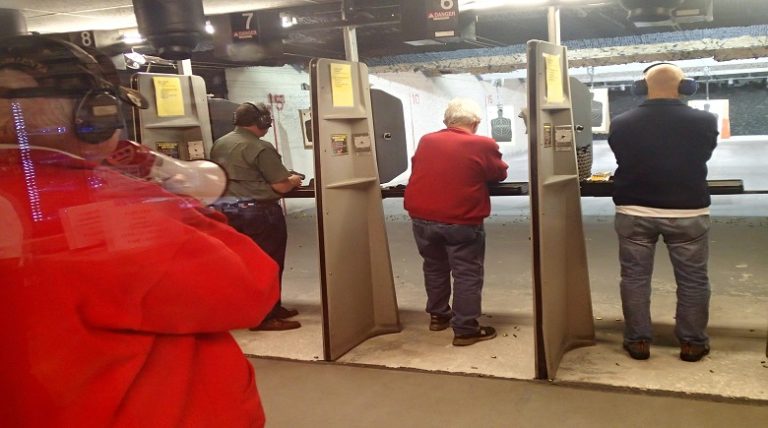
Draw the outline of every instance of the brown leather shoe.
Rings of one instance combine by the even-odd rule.
[[[688,362],[696,362],[700,360],[705,356],[709,354],[710,348],[708,344],[700,345],[695,344],[691,343],[685,342],[681,344],[681,349],[680,356],[681,360]]]
[[[429,331],[441,331],[446,329],[450,326],[451,316],[430,315],[430,320]]]
[[[295,316],[299,314],[298,310],[292,309],[288,309],[282,306],[280,306],[275,312],[273,315],[276,318],[283,319],[287,319]]]
[[[279,331],[297,329],[301,327],[300,323],[296,321],[291,321],[278,318],[271,318],[263,321],[259,326],[250,328],[249,330],[254,331]]]
[[[641,340],[636,342],[628,342],[623,344],[623,348],[628,352],[631,358],[638,360],[647,360],[650,356],[650,342],[646,340]]]

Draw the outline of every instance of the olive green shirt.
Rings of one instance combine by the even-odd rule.
[[[283,196],[272,189],[271,184],[286,180],[291,174],[282,163],[280,155],[272,144],[259,138],[247,129],[240,127],[236,127],[233,131],[221,137],[215,142],[211,151],[211,159],[225,169],[228,176],[228,186],[223,198],[238,199],[238,200],[253,199],[261,201],[269,201],[278,199]]]

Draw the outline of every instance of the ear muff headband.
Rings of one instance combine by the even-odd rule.
[[[252,102],[245,102],[242,104],[249,106],[250,109],[235,111],[233,121],[234,124],[238,126],[250,126],[255,125],[261,129],[269,129],[272,125],[272,118],[270,113],[266,106],[260,103],[256,104]]]
[[[678,87],[678,94],[689,96],[695,94],[698,88],[698,82],[690,78],[683,78]],[[633,81],[632,91],[635,95],[644,96],[648,94],[648,87],[645,79]],[[644,75],[651,69],[657,66],[664,65],[675,65],[670,63],[662,62],[660,63],[653,64],[642,71]]]
[[[79,100],[75,109],[73,121],[75,133],[79,139],[88,143],[97,144],[111,138],[115,131],[125,127],[120,102],[115,96],[108,91],[104,90],[92,90]]]
[[[36,80],[57,79],[57,74],[66,75],[62,70],[85,79],[76,83],[92,88],[80,96],[85,91],[83,86],[66,87],[66,83],[62,86],[46,86],[13,90],[21,97],[50,96],[65,96],[78,98],[74,105],[72,122],[74,131],[77,137],[86,143],[99,144],[111,138],[115,131],[125,127],[120,102],[116,97],[117,89],[112,82],[107,80],[96,57],[78,46],[67,41],[40,36],[15,36],[14,38],[2,39],[8,43],[4,46],[10,51],[4,55],[11,55],[15,49],[24,52],[32,48],[64,49],[72,57],[62,59],[59,65],[53,64],[50,76],[42,75],[34,76]],[[58,85],[67,80],[53,83]]]

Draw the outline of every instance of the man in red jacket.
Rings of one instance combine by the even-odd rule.
[[[0,325],[4,326],[0,356],[0,425],[12,427],[257,427],[265,422],[252,368],[228,330],[259,324],[278,298],[277,265],[250,240],[205,211],[197,201],[170,194],[158,186],[98,165],[115,148],[122,123],[121,102],[144,108],[147,102],[137,93],[120,86],[108,58],[87,52],[69,43],[40,36],[17,36],[0,40],[0,219]]]
[[[508,166],[502,159],[498,146],[493,139],[476,135],[482,113],[479,106],[471,100],[458,98],[451,101],[444,113],[446,129],[423,136],[412,159],[412,171],[405,193],[404,205],[412,219],[414,236],[423,261],[424,278],[427,295],[426,311],[431,315],[430,330],[439,331],[451,326],[454,331],[453,346],[464,346],[496,337],[495,328],[488,326],[480,326],[477,320],[481,313],[485,244],[484,219],[490,215],[490,201],[487,183],[506,179]],[[451,295],[451,275],[453,275],[453,308],[449,303]]]

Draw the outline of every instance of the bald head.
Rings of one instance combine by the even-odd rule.
[[[680,83],[684,77],[683,71],[677,66],[670,64],[660,64],[649,69],[645,75],[645,80],[648,87],[648,99],[659,98],[679,98],[679,94],[678,90]]]

